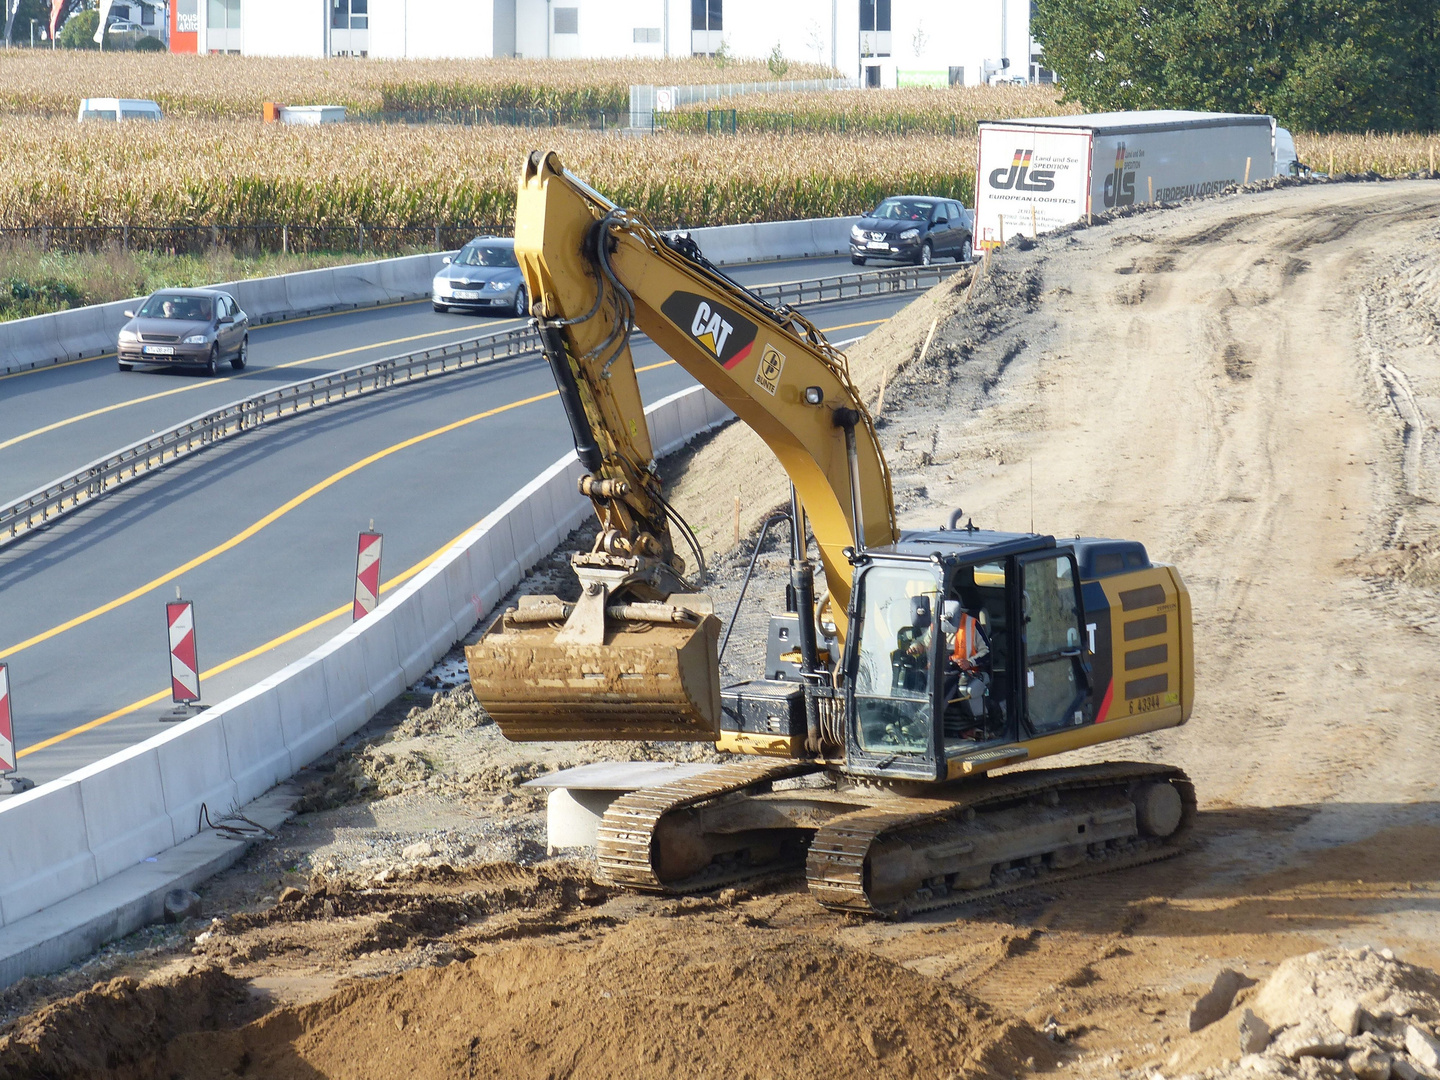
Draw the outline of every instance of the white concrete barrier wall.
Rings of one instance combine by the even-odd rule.
[[[860,219],[856,217],[829,218],[700,228],[689,230],[705,257],[713,263],[730,264],[848,254],[850,230]]]
[[[414,299],[430,295],[431,280],[441,266],[444,252],[313,270],[286,275],[219,284],[213,287],[230,291],[254,323],[267,323],[300,316]],[[123,312],[138,307],[144,297],[0,323],[0,374],[113,352],[118,332],[126,321]],[[848,252],[849,230],[858,218],[846,217],[701,228],[690,231],[711,262],[733,264],[843,254]]]
[[[429,297],[432,277],[442,264],[443,252],[307,271],[286,275],[213,285],[232,293],[254,324],[268,323],[305,315]],[[125,322],[124,311],[138,307],[143,297],[71,310],[0,323],[0,374],[113,352],[118,332]]]
[[[7,928],[197,834],[202,804],[214,821],[244,805],[341,742],[445,655],[522,577],[590,514],[590,505],[576,490],[582,469],[572,452],[531,481],[439,556],[434,563],[390,594],[371,615],[347,628],[306,657],[188,721],[71,774],[0,804],[0,946]],[[731,412],[704,389],[694,386],[647,408],[657,456],[675,451],[695,435],[730,418]],[[117,935],[135,928],[117,925]]]

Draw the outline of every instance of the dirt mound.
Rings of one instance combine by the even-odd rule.
[[[194,966],[188,973],[143,984],[131,978],[118,978],[41,1009],[0,1040],[0,1080],[41,1077],[64,1077],[74,1080],[103,1077],[107,1080],[142,1080],[169,1075],[163,1065],[175,1039],[187,1033],[238,1027],[262,1011],[244,983],[217,968]]]
[[[412,865],[373,884],[358,887],[344,877],[317,876],[308,890],[288,889],[280,901],[263,910],[217,918],[194,946],[195,954],[229,965],[283,962],[301,956],[316,962],[337,962],[384,956],[392,959],[386,971],[444,963],[474,955],[473,949],[514,938],[596,924],[588,910],[610,898],[610,890],[593,882],[588,872],[569,863],[557,862],[531,868],[504,862],[463,869]]]
[[[241,1070],[279,1080],[304,1077],[529,1077],[570,1076],[650,1078],[739,1077],[1009,1076],[1026,1062],[1049,1064],[1052,1044],[1025,1024],[992,1016],[982,1005],[950,985],[918,975],[888,960],[737,923],[722,913],[703,926],[653,919],[637,920],[593,945],[520,945],[463,963],[348,986],[322,1002],[283,1010],[234,1033],[191,1040],[183,1047],[185,1075],[223,1078]]]

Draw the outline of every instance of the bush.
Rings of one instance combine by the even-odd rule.
[[[87,10],[71,16],[60,30],[58,41],[61,47],[72,49],[99,49],[94,37],[99,24],[99,15],[97,11]]]
[[[772,75],[778,80],[783,79],[790,67],[782,52],[781,45],[777,42],[767,60],[767,66]]]
[[[158,38],[147,35],[139,38],[134,44],[133,49],[138,52],[163,52],[167,51],[163,42]]]

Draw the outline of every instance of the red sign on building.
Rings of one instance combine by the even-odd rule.
[[[200,0],[172,0],[170,7],[170,52],[175,53],[198,53],[198,40],[200,24]]]

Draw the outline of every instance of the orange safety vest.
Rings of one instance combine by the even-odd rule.
[[[982,643],[977,619],[967,612],[962,612],[954,640],[951,656],[955,663],[965,670],[973,670],[980,655]]]

